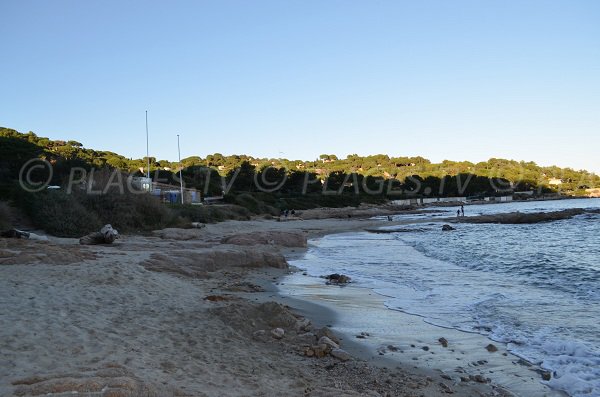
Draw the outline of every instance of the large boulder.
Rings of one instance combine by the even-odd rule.
[[[301,232],[291,231],[292,232],[276,231],[268,231],[266,232],[262,232],[244,233],[228,236],[222,239],[220,243],[246,246],[259,245],[274,245],[286,247],[307,247],[307,239],[305,234]]]
[[[152,254],[151,258],[141,263],[145,268],[152,271],[174,273],[191,277],[206,277],[208,273],[220,270],[234,268],[258,268],[269,267],[283,269],[288,269],[288,264],[285,258],[282,254],[264,249],[222,245],[209,248],[198,248],[192,251],[174,251],[167,254],[159,253]]]
[[[79,243],[83,245],[111,244],[117,239],[119,234],[117,230],[112,228],[113,227],[109,224],[103,226],[99,232],[93,232],[79,239]]]

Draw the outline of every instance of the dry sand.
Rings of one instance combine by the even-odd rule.
[[[375,227],[383,222],[364,219],[341,219],[230,221],[195,229],[170,229],[158,231],[152,236],[124,236],[111,246],[79,246],[76,239],[52,239],[48,242],[0,239],[0,396],[73,396],[75,391],[81,396],[436,396],[452,393],[462,396],[495,396],[508,394],[497,387],[472,381],[458,382],[441,377],[437,372],[421,370],[391,362],[368,363],[357,356],[347,361],[329,356],[318,358],[304,356],[308,347],[317,344],[308,331],[316,333],[319,329],[302,316],[320,318],[316,323],[333,323],[335,314],[322,307],[288,299],[290,308],[271,301],[287,301],[274,293],[273,281],[290,272],[282,252],[288,255],[302,252],[305,238],[338,231]],[[271,335],[273,328],[281,328],[286,332],[280,340]],[[343,341],[340,348],[352,350],[352,343]]]

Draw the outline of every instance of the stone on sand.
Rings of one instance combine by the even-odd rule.
[[[321,336],[323,337],[319,338],[318,344],[321,345],[323,344],[329,346],[333,349],[335,349],[339,348],[339,344],[334,342],[330,338],[326,336]]]
[[[339,345],[340,344],[340,340],[333,332],[330,328],[326,327],[323,327],[317,331],[316,334],[317,337],[320,338],[324,336],[328,337],[328,338],[334,342]]]
[[[347,361],[351,359],[351,356],[347,352],[342,349],[338,348],[333,348],[330,353],[330,355],[340,360],[341,361]]]
[[[282,339],[285,333],[284,329],[280,328],[276,328],[271,330],[271,335],[276,339]]]

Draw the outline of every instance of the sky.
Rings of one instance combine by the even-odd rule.
[[[216,153],[312,160],[322,154],[387,154],[391,156],[422,156],[438,162],[444,159],[482,161],[492,157],[514,159],[600,172],[600,2],[595,0],[413,1],[352,0],[200,1],[84,1],[0,0],[0,125],[56,139],[80,141],[85,147],[116,152],[136,159],[146,155],[145,111],[148,115],[150,156],[177,161],[177,133],[181,140],[181,157]]]

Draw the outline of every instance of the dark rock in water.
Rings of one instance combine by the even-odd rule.
[[[448,340],[446,338],[442,337],[437,340],[440,342],[440,343],[444,348],[448,347]]]
[[[366,229],[364,230],[371,233],[380,234],[405,233],[422,232],[426,231],[424,230],[426,229],[416,228],[410,229],[408,228],[398,228],[394,229]]]
[[[342,274],[340,274],[335,273],[325,276],[325,279],[328,279],[327,284],[346,284],[350,282],[351,281],[350,277]]]
[[[541,374],[543,380],[546,381],[550,381],[552,376],[551,372],[547,371],[543,371]]]
[[[470,380],[480,383],[489,383],[490,381],[490,379],[483,376],[479,374],[475,375],[471,375],[469,376]]]
[[[444,224],[442,227],[442,231],[451,231],[456,229],[451,226],[447,224]]]
[[[486,347],[486,350],[488,350],[488,352],[493,353],[491,352],[495,352],[499,349],[496,346],[492,344],[488,344]]]
[[[577,208],[568,209],[550,212],[526,213],[517,212],[476,216],[468,217],[461,217],[456,219],[460,222],[475,223],[487,223],[510,224],[530,224],[534,223],[555,221],[565,219],[569,219],[575,216],[584,214],[597,213],[596,210]]]

